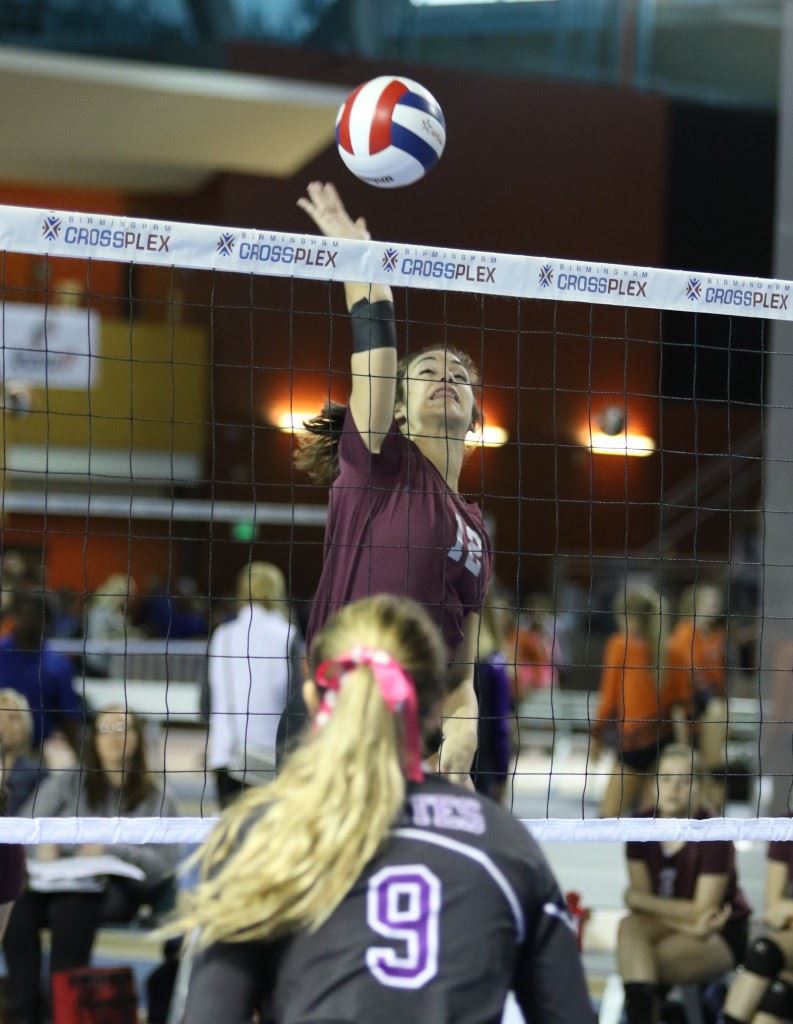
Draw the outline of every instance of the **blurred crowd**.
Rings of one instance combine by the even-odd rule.
[[[614,769],[601,806],[603,816],[632,813],[652,789],[658,755],[671,742],[689,742],[698,749],[711,779],[705,790],[714,807],[723,807],[727,774],[725,722],[728,693],[728,639],[732,639],[732,658],[739,671],[754,667],[754,594],[726,594],[716,583],[703,581],[683,587],[672,599],[644,580],[626,577],[607,592],[570,588],[552,597],[539,591],[524,596],[517,608],[513,595],[494,584],[483,609],[475,680],[480,709],[479,746],[473,774],[478,789],[502,799],[515,751],[516,710],[538,692],[589,687],[593,657],[598,657],[599,700],[592,722],[588,760],[594,763],[607,748],[613,752]],[[32,718],[31,749],[38,750],[56,731],[76,751],[87,710],[74,679],[111,675],[111,656],[102,644],[114,640],[133,647],[135,640],[204,640],[207,645],[207,691],[204,706],[210,731],[208,767],[216,774],[220,803],[236,790],[227,775],[230,762],[240,753],[232,733],[245,727],[248,748],[260,732],[260,746],[272,761],[276,739],[262,723],[276,723],[292,690],[302,682],[304,653],[301,639],[306,611],[291,600],[283,574],[275,565],[257,561],[241,569],[234,593],[220,599],[202,595],[195,580],[185,575],[170,585],[164,578],[149,578],[141,593],[131,575],[113,573],[85,598],[68,589],[47,590],[39,567],[21,553],[8,550],[0,563],[0,689],[17,691],[29,701]],[[85,641],[67,656],[58,651],[57,639]],[[744,618],[726,614],[726,603],[737,605]]]

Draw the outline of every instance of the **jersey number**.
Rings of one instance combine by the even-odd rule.
[[[441,883],[437,876],[421,864],[386,868],[375,874],[369,881],[367,899],[367,923],[373,931],[394,943],[397,947],[376,945],[370,946],[366,952],[366,965],[378,982],[391,988],[420,989],[435,976],[438,970],[439,924],[441,901]]]
[[[448,557],[458,563],[465,553],[465,568],[475,576],[480,576],[483,545],[481,536],[471,527],[465,523],[459,513],[455,512],[457,524],[457,533],[454,546],[448,552]]]

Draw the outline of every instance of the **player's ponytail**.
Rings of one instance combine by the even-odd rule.
[[[329,486],[339,473],[339,461],[338,452],[347,406],[336,402],[328,402],[319,414],[304,422],[303,427],[305,432],[298,437],[297,446],[293,459],[296,468],[307,473],[316,484]]]
[[[404,803],[406,778],[420,768],[419,732],[430,733],[445,692],[446,654],[440,634],[427,615],[416,603],[383,595],[350,604],[329,622],[312,647],[312,671],[323,699],[313,735],[292,754],[275,783],[245,794],[228,810],[199,855],[203,879],[193,894],[186,898],[179,917],[166,931],[173,933],[200,928],[200,944],[266,939],[322,924],[338,906],[382,844]]]

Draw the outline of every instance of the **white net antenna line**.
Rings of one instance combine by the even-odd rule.
[[[654,268],[371,241],[362,241],[203,225],[0,205],[0,250],[17,253],[74,258],[329,281],[354,281],[492,295],[742,316],[793,321],[793,282]]]
[[[544,818],[520,819],[536,839],[546,842],[597,842],[654,841],[658,842],[749,841],[758,842],[793,841],[793,818],[713,818],[702,820],[679,818],[626,818],[580,820]],[[216,817],[186,817],[177,818],[96,818],[86,817],[52,818],[0,818],[0,843],[45,844],[106,844],[121,843],[138,845],[156,843],[199,844],[207,837],[218,821]]]

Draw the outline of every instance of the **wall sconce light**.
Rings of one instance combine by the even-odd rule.
[[[609,435],[599,431],[586,432],[582,439],[582,443],[591,450],[592,454],[602,454],[641,457],[646,457],[652,454],[656,448],[655,440],[648,436],[627,432],[622,432],[616,435]]]
[[[466,436],[466,443],[472,446],[481,446],[487,448],[501,447],[506,444],[509,438],[508,432],[503,428],[495,425],[487,424],[469,432]]]
[[[273,422],[278,429],[285,432],[294,433],[300,433],[304,432],[304,422],[310,420],[317,415],[318,409],[314,409],[309,411],[291,411],[287,409],[275,415]]]
[[[613,405],[601,411],[597,417],[597,429],[593,429],[593,425],[582,429],[579,434],[579,441],[594,454],[600,454],[639,457],[647,457],[657,449],[654,439],[646,435],[628,431],[626,411],[624,407]]]

